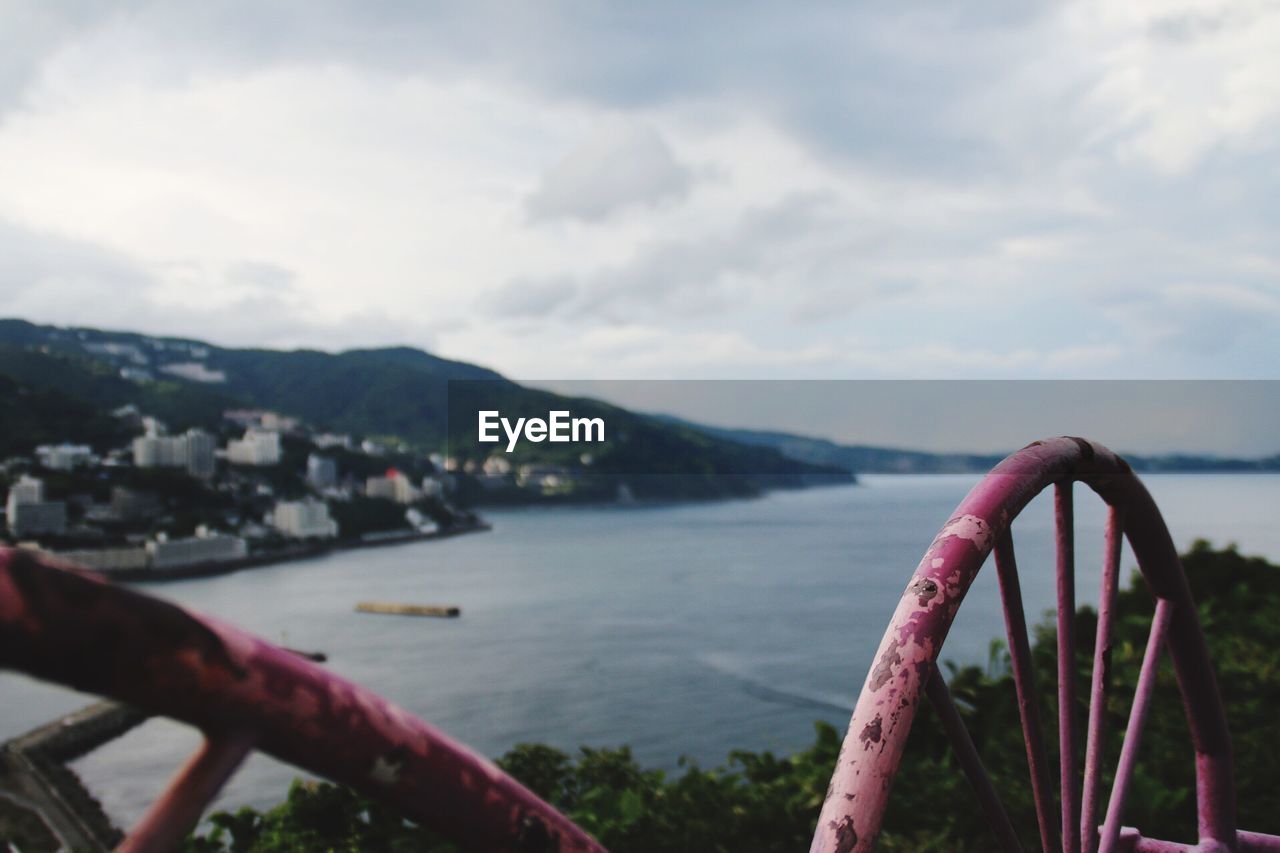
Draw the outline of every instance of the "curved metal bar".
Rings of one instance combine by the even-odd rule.
[[[1075,659],[1076,655],[1075,623],[1076,617],[1074,555],[1074,511],[1072,482],[1056,483],[1054,489],[1057,556],[1057,643],[1058,719],[1061,821],[1063,853],[1079,853],[1079,774],[1077,760]]]
[[[203,811],[253,748],[253,736],[246,733],[235,732],[204,741],[199,749],[179,771],[168,787],[154,803],[117,849],[117,853],[161,853],[178,848],[183,840],[196,826]]]
[[[1171,615],[1172,605],[1167,599],[1161,599],[1156,606],[1125,733],[1119,761],[1113,783],[1101,836],[1100,853],[1112,853],[1119,838],[1123,813],[1133,772],[1135,768],[1152,696],[1156,683],[1161,652],[1163,648]]]
[[[1196,761],[1200,840],[1235,839],[1235,804],[1230,745],[1223,708],[1199,623],[1172,539],[1149,494],[1124,461],[1099,445],[1078,438],[1062,437],[1036,442],[1004,460],[969,493],[929,547],[908,584],[874,660],[853,715],[818,822],[811,848],[816,853],[848,853],[870,849],[878,832],[890,790],[924,686],[965,594],[1000,534],[1035,495],[1054,482],[1082,480],[1113,507],[1124,507],[1124,529],[1148,584],[1157,598],[1169,599],[1174,606],[1167,643],[1186,708]]]
[[[939,717],[944,731],[977,798],[1002,850],[1006,853],[1022,853],[1022,848],[1006,811],[982,762],[966,726],[952,698],[944,677],[937,667],[933,666],[926,684],[926,692],[931,705]]]
[[[1031,658],[1031,652],[1011,532],[1007,527],[997,538],[995,546],[995,560],[1003,606],[1020,720],[1022,728],[1042,849],[1046,853],[1059,850],[1056,817],[1053,807],[1049,768],[1038,709],[1039,699]]]
[[[25,551],[0,549],[0,666],[110,697],[195,725],[213,740],[232,732],[251,732],[257,749],[399,807],[405,815],[477,850],[603,851],[593,838],[484,758],[376,694],[235,627],[107,582],[93,573],[54,566]]]
[[[1102,770],[1105,748],[1106,717],[1110,683],[1112,646],[1111,639],[1119,581],[1119,569],[1123,538],[1123,508],[1112,506],[1109,511],[1105,536],[1105,555],[1100,587],[1087,729],[1086,758],[1083,782],[1083,801],[1080,826],[1082,853],[1096,853],[1099,842],[1099,811],[1101,799]]]

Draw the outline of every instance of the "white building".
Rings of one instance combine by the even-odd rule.
[[[312,440],[317,447],[324,449],[339,447],[345,449],[350,449],[352,445],[352,441],[349,435],[343,434],[322,433],[314,436]]]
[[[213,436],[199,429],[192,429],[179,436],[169,436],[150,434],[135,438],[132,445],[134,465],[140,468],[172,467],[185,469],[193,476],[207,478],[213,476],[215,443]]]
[[[280,433],[249,428],[242,439],[229,442],[227,448],[227,458],[232,464],[255,466],[267,466],[279,464],[281,455]]]
[[[248,554],[247,544],[243,538],[216,533],[201,528],[195,537],[179,539],[158,538],[147,542],[145,547],[152,568],[162,570],[204,563],[221,562],[243,558]]]
[[[24,474],[11,486],[8,497],[8,506],[10,507],[18,503],[38,503],[44,500],[44,489],[42,480]]]
[[[338,524],[330,517],[327,504],[322,501],[308,499],[300,501],[282,501],[277,503],[272,513],[272,525],[286,536],[302,539],[313,538],[332,538],[338,535]]]
[[[74,445],[67,443],[56,445],[41,445],[36,448],[36,454],[42,466],[49,469],[69,471],[79,466],[91,464],[94,458],[91,448],[86,445]]]
[[[58,552],[56,557],[74,564],[99,571],[117,571],[146,569],[149,564],[149,555],[144,547],[120,547],[118,548],[87,549]]]
[[[407,476],[395,469],[389,469],[384,476],[366,478],[366,496],[373,498],[381,498],[394,501],[401,504],[407,504],[412,503],[421,497],[421,493],[413,485]]]
[[[63,501],[44,501],[43,481],[24,475],[10,489],[6,503],[7,523],[10,534],[16,537],[45,533],[60,534],[66,530],[66,507]]]

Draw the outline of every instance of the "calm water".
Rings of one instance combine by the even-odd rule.
[[[537,740],[565,748],[629,744],[645,764],[672,768],[681,754],[714,766],[733,748],[791,752],[811,743],[815,718],[843,725],[895,603],[923,550],[977,476],[867,476],[861,486],[775,494],[759,500],[661,508],[504,511],[490,513],[494,532],[445,541],[355,552],[221,577],[147,587],[149,592],[228,619],[278,642],[329,653],[331,669],[371,687],[486,753],[496,756],[516,742]],[[1146,479],[1181,548],[1200,536],[1280,561],[1280,528],[1274,524],[1280,475],[1154,475]],[[118,822],[131,823],[199,740],[195,733],[175,723],[154,720],[74,765]],[[1014,524],[1027,611],[1032,617],[1053,606],[1051,506],[1041,497]],[[13,735],[86,702],[84,696],[7,674],[0,677],[0,738]],[[942,656],[963,661],[984,661],[989,640],[1003,631],[993,572],[984,569],[963,607]],[[1079,598],[1094,601],[1102,549],[1103,506],[1083,486],[1077,489]],[[218,806],[277,803],[296,770],[256,755],[225,791]],[[456,621],[357,615],[351,606],[362,599],[460,604],[464,614]]]

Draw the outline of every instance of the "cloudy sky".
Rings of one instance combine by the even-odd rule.
[[[0,0],[0,316],[206,338],[222,344],[329,348],[404,343],[494,367],[516,378],[1278,377],[1280,366],[1280,3],[1194,0],[934,3],[635,3],[143,2]]]

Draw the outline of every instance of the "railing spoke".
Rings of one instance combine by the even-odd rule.
[[[979,801],[989,825],[995,834],[1002,850],[1020,853],[1022,849],[1006,811],[995,790],[966,727],[954,703],[942,674],[933,663],[926,685],[926,694],[939,718],[963,770]]]
[[[1049,772],[1037,708],[1038,704],[1025,618],[1011,534],[1008,529],[999,536],[995,545],[995,560],[1003,603],[1015,684],[1043,850],[1047,852],[1059,850],[1056,816],[1052,807],[1052,792]]]
[[[1073,485],[1071,481],[1055,484],[1055,513],[1057,542],[1058,674],[1058,728],[1060,764],[1061,817],[1063,853],[1078,853],[1080,845],[1073,828],[1077,826],[1079,818],[1077,747],[1075,724],[1076,699],[1075,670],[1075,597]]]
[[[205,808],[235,771],[252,748],[253,737],[246,733],[231,733],[208,737],[200,748],[176,774],[165,791],[156,800],[118,848],[116,853],[147,853],[174,850],[196,825]]]
[[[1100,853],[1111,853],[1116,847],[1120,832],[1122,817],[1130,781],[1135,767],[1152,695],[1157,679],[1160,657],[1174,604],[1169,599],[1159,599],[1155,611],[1125,734],[1109,801],[1106,817],[1101,836]]]
[[[1106,712],[1109,687],[1112,624],[1114,620],[1121,550],[1123,539],[1123,509],[1113,506],[1109,510],[1106,531],[1105,557],[1100,590],[1087,733],[1080,829],[1082,853],[1095,853],[1098,845],[1098,808],[1101,780],[1101,763],[1104,753]]]

